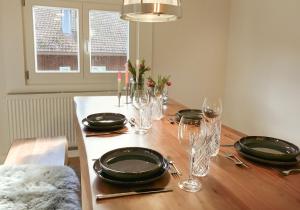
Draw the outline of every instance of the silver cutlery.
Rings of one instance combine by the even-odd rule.
[[[86,137],[91,137],[102,136],[116,134],[127,134],[131,132],[125,131],[112,131],[110,132],[104,132],[94,133],[86,134]]]
[[[174,161],[172,160],[171,159],[169,156],[166,158],[168,162],[174,169],[179,176],[183,175],[182,174],[178,168],[176,166]]]
[[[174,123],[175,125],[176,120],[175,122],[174,118],[168,118],[169,123],[173,125]]]
[[[299,173],[300,172],[300,168],[294,168],[296,169],[282,170],[280,171],[282,174],[286,176],[291,174],[292,173],[298,172]]]
[[[231,153],[224,153],[223,155],[227,158],[231,160],[237,165],[244,166],[244,167],[248,168],[250,167],[243,162],[237,157],[233,154]]]
[[[135,118],[132,118],[128,121],[131,126],[131,127],[135,127],[136,123]]]
[[[176,178],[179,178],[180,176],[176,170],[175,171],[174,167],[169,167],[169,172],[171,175],[172,176]]]
[[[170,192],[174,190],[171,188],[144,188],[146,189],[141,189],[133,191],[125,192],[121,193],[105,194],[100,194],[96,195],[96,199],[99,200],[111,198],[124,197],[124,196],[139,195],[146,194],[157,193]]]
[[[219,146],[224,147],[233,147],[235,145],[233,144],[222,144]]]

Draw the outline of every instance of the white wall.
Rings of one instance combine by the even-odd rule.
[[[229,0],[187,0],[183,2],[183,19],[175,22],[159,23],[154,25],[153,54],[153,69],[156,74],[171,75],[171,79],[173,84],[170,90],[170,96],[175,99],[193,108],[200,108],[205,95],[211,95],[222,96],[224,85],[224,78],[226,58],[226,48],[228,35],[229,13]]]
[[[8,138],[7,126],[6,117],[5,101],[4,99],[5,93],[5,89],[6,81],[4,67],[5,52],[4,50],[0,50],[0,117],[0,149],[0,163],[3,161],[10,144],[7,140]],[[5,21],[2,15],[3,13],[3,3],[4,2],[0,1],[0,28],[1,29],[4,23]],[[5,41],[4,37],[4,32],[1,30],[0,31],[0,49],[4,49],[3,48]]]
[[[300,145],[300,31],[300,0],[232,0],[231,3],[230,33],[227,70],[226,75],[226,80],[224,114],[224,122],[234,128],[250,135],[266,135],[286,139]]]

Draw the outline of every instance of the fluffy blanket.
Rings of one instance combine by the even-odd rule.
[[[80,210],[79,192],[80,186],[77,176],[71,168],[64,166],[52,166],[30,165],[20,165],[18,166],[0,166],[0,209],[3,210],[74,210]]]

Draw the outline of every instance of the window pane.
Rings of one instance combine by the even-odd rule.
[[[115,71],[125,71],[125,64],[127,61],[128,54],[129,32],[129,23],[120,19],[120,14],[117,12],[113,12],[94,10],[89,10],[90,42],[90,48],[91,56],[90,61],[91,69],[91,73],[97,73]]]
[[[42,73],[49,72],[79,72],[79,42],[78,9],[62,8],[56,7],[34,6],[33,9],[34,36],[35,50],[35,60],[36,72]]]

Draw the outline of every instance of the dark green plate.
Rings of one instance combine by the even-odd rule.
[[[102,132],[107,131],[111,131],[118,130],[124,128],[127,122],[127,120],[126,122],[125,120],[123,124],[113,125],[102,125],[100,126],[92,125],[88,122],[86,118],[82,120],[82,122],[84,126],[87,130],[98,131],[104,131]]]
[[[275,138],[270,137],[258,136],[248,136],[240,139],[239,141],[242,151],[248,154],[265,159],[271,160],[286,161],[292,160],[296,158],[299,154],[299,148],[295,145],[289,142]]]
[[[86,117],[86,119],[90,125],[97,126],[108,126],[121,125],[126,121],[126,117],[123,115],[119,113],[97,113],[90,115]]]
[[[136,179],[150,177],[155,174],[162,169],[164,162],[163,156],[159,153],[153,150],[147,148],[135,147],[124,147],[126,148],[121,148],[110,151],[101,156],[100,163],[101,167],[105,173],[113,177],[121,179]]]
[[[97,176],[106,182],[113,184],[122,185],[126,185],[130,186],[135,185],[141,185],[150,183],[159,179],[163,177],[168,169],[168,163],[165,159],[163,162],[163,165],[161,169],[156,173],[149,177],[140,178],[134,179],[128,179],[116,178],[105,173],[101,167],[100,161],[98,158],[94,163],[93,168]]]
[[[183,115],[190,117],[191,119],[200,120],[202,119],[202,111],[198,109],[181,109],[183,110],[179,110],[176,114],[176,120],[178,123]]]
[[[240,155],[245,157],[246,158],[255,162],[271,165],[282,166],[290,166],[295,165],[300,162],[300,156],[298,156],[298,157],[288,161],[283,161],[271,160],[265,159],[248,154],[242,151],[241,146],[239,142],[239,141],[234,144],[234,146],[235,148]]]

